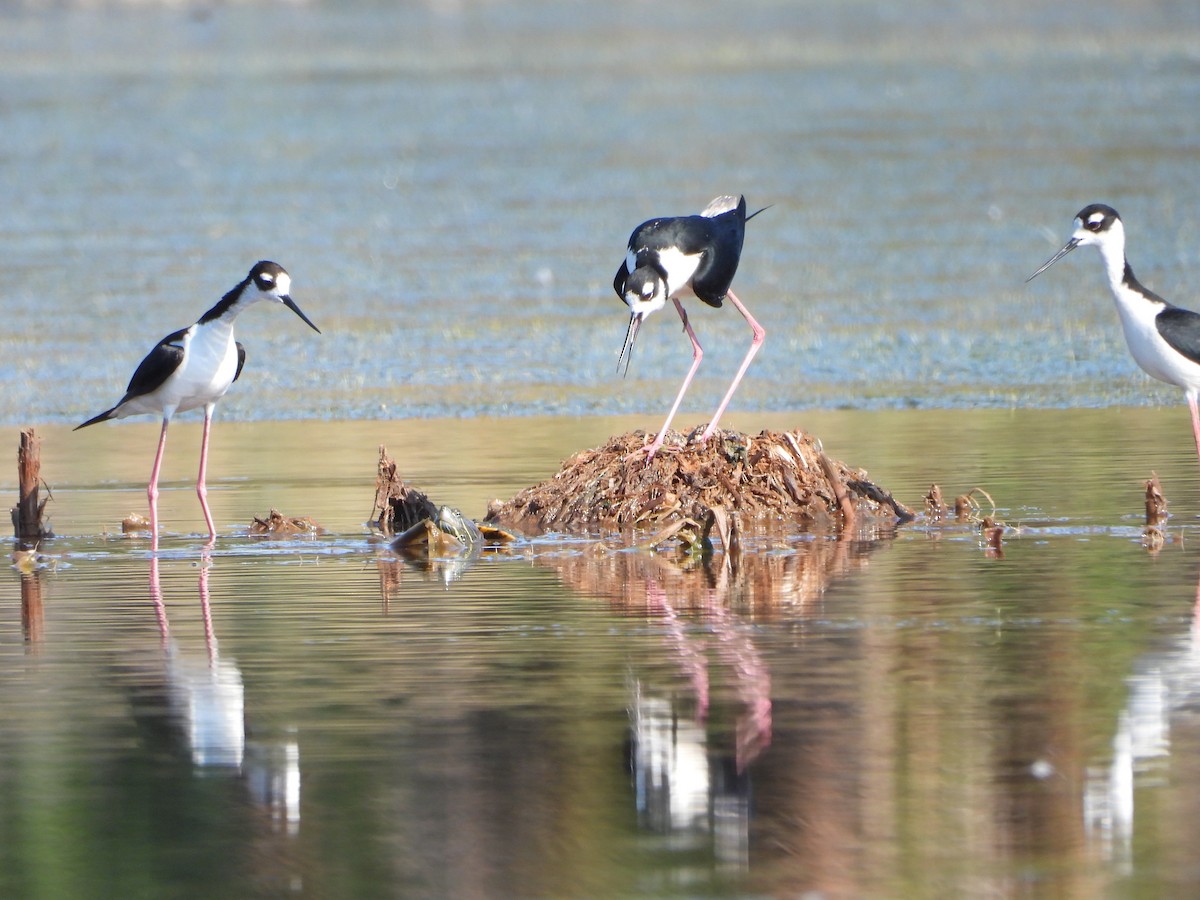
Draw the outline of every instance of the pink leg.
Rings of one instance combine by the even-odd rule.
[[[693,362],[669,412],[655,440],[644,449],[647,453],[647,462],[651,461],[663,444],[669,426],[674,417],[703,357],[703,351],[691,327],[686,313],[679,299],[673,299],[674,303],[693,347]]]
[[[206,647],[211,667],[216,662],[218,654],[215,633],[213,626],[208,581],[211,559],[208,553],[204,551],[200,562],[199,583],[199,589]]]
[[[1187,398],[1190,410],[1194,437],[1197,448],[1198,458],[1200,458],[1200,409],[1198,409],[1197,397],[1197,393],[1190,390],[1187,393]]]
[[[155,607],[156,616],[160,630],[160,637],[165,650],[169,638],[169,625],[165,608],[159,575],[159,561],[157,556],[150,556],[150,583],[151,597]]]
[[[196,489],[209,533],[209,539],[205,546],[210,547],[215,543],[216,533],[212,516],[207,501],[206,473],[208,448],[211,420],[214,407],[211,403],[205,407],[205,414],[198,477]]]
[[[726,296],[735,307],[743,316],[752,329],[753,335],[751,346],[725,396],[709,424],[699,439],[699,443],[704,443],[713,433],[716,429],[718,422],[750,364],[765,339],[765,331],[733,293],[729,291]]]
[[[150,510],[151,544],[151,551],[158,551],[158,518],[157,501],[159,494],[158,483],[170,417],[164,415],[159,443],[156,456],[147,490]]]

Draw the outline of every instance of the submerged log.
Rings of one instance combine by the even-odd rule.
[[[40,476],[40,451],[41,441],[31,426],[21,432],[17,459],[18,463],[19,496],[18,505],[11,510],[15,536],[20,543],[28,547],[35,546],[45,538],[52,536],[51,532],[43,523],[44,510],[49,498],[39,500]]]
[[[818,440],[799,431],[782,432],[764,431],[754,437],[731,431],[719,431],[703,445],[692,444],[681,434],[671,431],[665,444],[649,464],[641,452],[647,437],[640,431],[612,437],[604,447],[582,451],[569,458],[553,478],[521,491],[509,501],[490,505],[487,521],[526,533],[588,534],[640,530],[660,531],[683,519],[701,523],[733,519],[744,525],[756,520],[784,521],[806,530],[841,530],[858,522],[909,521],[915,514],[870,480],[867,475],[825,455]]]

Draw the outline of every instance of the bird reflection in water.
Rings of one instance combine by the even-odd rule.
[[[665,844],[689,861],[705,855],[733,873],[750,867],[753,819],[775,806],[776,819],[768,821],[766,835],[781,816],[777,797],[751,804],[753,782],[766,750],[777,743],[771,662],[758,641],[757,623],[782,620],[799,625],[823,609],[822,598],[829,583],[866,566],[873,551],[890,543],[886,538],[797,540],[793,534],[757,534],[744,538],[740,565],[718,553],[706,561],[679,557],[663,552],[638,552],[598,543],[582,550],[579,541],[566,542],[559,549],[544,541],[523,558],[540,568],[551,569],[568,590],[609,605],[611,614],[640,623],[631,626],[626,685],[626,759],[639,827],[663,836]],[[440,561],[409,562],[377,558],[385,615],[392,600],[399,596],[400,579],[415,568],[425,580],[438,576]],[[794,744],[783,747],[781,759],[796,751]],[[843,741],[844,732],[832,731],[831,742]]]
[[[753,621],[783,616],[793,618],[816,608],[829,581],[862,566],[879,541],[816,541],[797,546],[792,541],[765,539],[735,567],[723,554],[708,562],[681,563],[664,554],[621,552],[538,557],[537,563],[555,567],[564,582],[578,591],[605,597],[621,615],[643,617],[658,627],[664,653],[651,661],[636,663],[630,676],[628,761],[640,826],[668,837],[674,849],[693,851],[708,847],[719,864],[746,871],[750,860],[752,766],[773,741],[772,679],[768,662],[754,640]]]
[[[243,777],[254,804],[267,811],[274,831],[297,835],[300,823],[300,784],[299,743],[292,737],[276,743],[246,742],[244,688],[241,670],[231,659],[222,659],[214,627],[209,582],[211,557],[205,553],[200,560],[198,582],[205,650],[203,658],[185,651],[172,637],[160,577],[158,555],[150,556],[150,590],[164,655],[166,684],[172,721],[184,735],[193,765],[206,771],[227,771]]]
[[[1189,630],[1165,649],[1147,654],[1136,660],[1126,681],[1128,696],[1118,718],[1116,732],[1112,741],[1112,757],[1107,766],[1089,767],[1084,798],[1084,823],[1089,842],[1123,873],[1133,872],[1136,788],[1148,777],[1159,779],[1167,773],[1173,746],[1194,745],[1200,740],[1200,586],[1198,582]],[[1194,815],[1196,804],[1179,798],[1188,818]]]
[[[770,673],[750,638],[740,631],[739,624],[722,603],[716,590],[708,590],[702,615],[708,628],[700,632],[689,626],[660,585],[650,580],[646,585],[646,612],[661,615],[665,643],[691,688],[691,699],[653,687],[643,678],[632,678],[630,706],[630,766],[639,818],[643,826],[685,842],[711,834],[714,854],[718,861],[743,869],[749,866],[750,781],[747,767],[771,741]],[[714,655],[737,703],[732,754],[712,725],[710,653]]]

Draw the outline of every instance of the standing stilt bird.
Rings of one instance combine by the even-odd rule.
[[[1058,252],[1027,279],[1031,280],[1077,247],[1093,245],[1099,248],[1119,315],[1129,351],[1142,369],[1156,379],[1183,388],[1190,409],[1193,431],[1199,458],[1200,449],[1200,314],[1171,304],[1145,287],[1137,280],[1125,254],[1125,233],[1123,224],[1116,210],[1104,204],[1092,204],[1081,210],[1074,219],[1074,232],[1071,238]]]
[[[108,420],[139,414],[161,415],[162,429],[147,491],[150,509],[152,548],[157,550],[158,530],[158,483],[168,426],[174,414],[203,406],[204,418],[197,491],[209,533],[208,546],[215,542],[216,532],[207,500],[206,475],[210,426],[215,405],[241,373],[246,358],[243,346],[234,340],[234,321],[241,312],[258,301],[275,301],[288,307],[316,332],[321,333],[290,297],[290,275],[275,262],[259,261],[247,276],[194,324],[162,339],[141,362],[129,383],[125,396],[113,407],[82,423],[75,430]]]
[[[644,448],[649,462],[663,445],[668,428],[703,358],[703,351],[691,327],[681,299],[694,297],[718,309],[727,298],[747,321],[753,333],[751,345],[731,385],[698,442],[704,443],[714,432],[720,418],[765,337],[765,331],[730,289],[740,259],[746,222],[762,209],[747,217],[745,198],[728,195],[715,198],[699,215],[650,219],[636,228],[629,239],[626,257],[614,280],[614,289],[630,309],[630,319],[618,363],[618,372],[624,360],[626,373],[636,337],[644,318],[664,306],[669,298],[674,303],[693,348],[693,362],[662,427],[653,442]]]

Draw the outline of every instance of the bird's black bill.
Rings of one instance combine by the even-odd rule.
[[[641,315],[632,312],[626,334],[618,362],[617,371],[621,373],[622,361],[625,365],[623,377],[627,375],[629,364],[631,359],[634,342],[641,323]]]
[[[1039,275],[1078,246],[1079,242],[1079,238],[1072,238],[1056,254],[1026,279],[1026,284]]]
[[[298,316],[317,333],[321,333],[319,328],[308,318],[294,301],[288,295],[281,298],[283,303]]]

